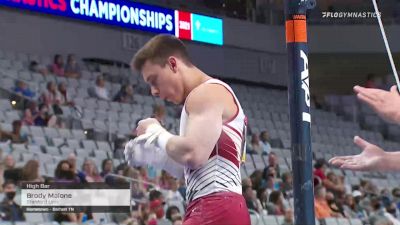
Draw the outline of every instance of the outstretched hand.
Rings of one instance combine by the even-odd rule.
[[[372,144],[357,136],[354,139],[354,143],[359,146],[362,150],[361,154],[356,155],[346,156],[339,156],[331,158],[329,161],[330,164],[337,166],[343,169],[358,170],[363,170],[361,171],[370,170],[385,170],[384,164],[385,165],[384,161],[386,153],[384,150],[377,146]]]
[[[366,88],[359,86],[355,86],[354,89],[357,95],[357,98],[366,103],[376,112],[377,112],[380,117],[387,121],[392,123],[396,123],[400,124],[400,114],[398,109],[400,109],[400,96],[395,85],[391,87],[390,91],[372,88]]]

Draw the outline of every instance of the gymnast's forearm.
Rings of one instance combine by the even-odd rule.
[[[170,138],[166,146],[166,150],[169,157],[170,157],[177,162],[183,165],[183,166],[187,166],[191,168],[197,167],[197,163],[195,151],[196,145],[195,146],[195,141],[187,137],[177,136],[172,136],[174,137]]]

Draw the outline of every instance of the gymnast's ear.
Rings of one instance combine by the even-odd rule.
[[[167,63],[170,69],[175,73],[177,72],[177,59],[175,57],[171,56],[170,56],[167,61]]]

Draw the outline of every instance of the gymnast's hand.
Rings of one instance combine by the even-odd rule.
[[[139,136],[145,133],[146,133],[147,128],[151,125],[154,124],[161,126],[158,120],[157,120],[153,118],[146,118],[148,119],[144,119],[138,122],[138,125],[136,129],[137,136]]]
[[[354,143],[359,146],[362,150],[361,154],[349,156],[342,156],[334,157],[328,161],[329,163],[339,167],[342,169],[359,170],[378,170],[382,171],[387,169],[385,163],[387,157],[387,153],[379,147],[368,142],[357,136],[354,139]]]
[[[384,119],[389,122],[394,123],[400,124],[400,96],[395,85],[391,87],[390,91],[380,90],[382,89],[366,88],[358,86],[354,86],[354,90],[357,94],[358,99],[366,103],[376,112]]]

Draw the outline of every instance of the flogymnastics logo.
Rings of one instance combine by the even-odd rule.
[[[381,17],[381,12],[378,13],[378,14],[374,12],[322,12],[322,18],[332,18],[336,19],[357,18],[363,19],[368,18],[376,18],[377,16]]]

